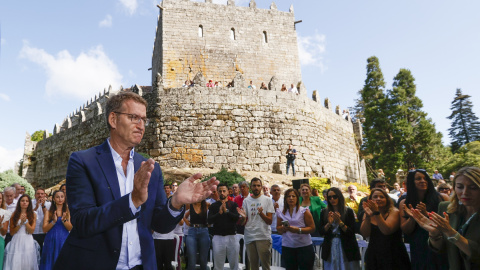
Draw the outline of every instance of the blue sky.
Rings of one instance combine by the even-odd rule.
[[[0,133],[0,171],[13,167],[14,162],[20,159],[23,152],[25,132],[31,133],[40,129],[52,132],[55,123],[61,123],[65,117],[97,93],[110,85],[116,89],[121,85],[128,87],[135,84],[149,85],[152,48],[154,40],[159,1],[148,0],[62,1],[16,1],[0,0],[0,119],[3,126]],[[444,135],[444,143],[449,144],[448,134],[450,107],[456,88],[462,88],[464,94],[471,94],[475,113],[480,116],[480,87],[478,81],[480,57],[480,15],[480,1],[371,1],[277,0],[278,10],[287,11],[293,3],[296,20],[303,20],[297,27],[302,75],[310,97],[313,90],[318,90],[321,99],[328,97],[333,104],[345,108],[354,105],[358,90],[362,88],[366,74],[366,59],[373,55],[378,56],[388,89],[400,68],[410,69],[417,82],[417,94],[423,101],[424,109]],[[258,8],[269,8],[271,1],[256,0]],[[237,5],[246,6],[249,2],[236,0]],[[227,0],[213,0],[224,4]]]

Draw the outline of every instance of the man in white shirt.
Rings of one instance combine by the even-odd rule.
[[[289,94],[290,93],[293,93],[298,95],[299,93],[298,94],[298,89],[292,84],[291,83],[291,88],[288,89]]]
[[[279,186],[277,184],[273,184],[275,185],[272,185],[271,190],[270,192],[272,196],[272,200],[275,211],[272,216],[272,220],[271,229],[273,234],[277,234],[277,228],[276,230],[277,223],[277,219],[276,212],[278,208],[281,211],[283,211],[284,202],[284,198],[281,194],[281,190]]]
[[[15,188],[15,201],[18,201],[20,198],[22,194],[21,193],[21,185],[18,183],[14,183],[10,186]]]
[[[274,208],[271,198],[262,195],[262,181],[258,178],[252,178],[250,185],[252,195],[244,199],[242,209],[238,209],[239,214],[246,219],[244,235],[244,239],[250,264],[250,270],[259,270],[259,261],[261,261],[262,269],[266,270],[270,270],[271,250],[272,245],[271,234],[271,230],[272,216],[274,212]]]
[[[167,200],[163,188],[163,178],[159,164],[152,159],[146,159],[134,151],[136,146],[140,144],[149,121],[146,116],[148,102],[134,92],[121,91],[108,97],[104,113],[110,137],[102,144],[85,150],[72,153],[69,159],[66,176],[68,204],[73,227],[58,256],[53,269],[84,270],[123,269],[155,269],[157,264],[154,254],[154,244],[152,236],[152,230],[162,233],[170,232],[182,218],[184,211],[184,205],[205,199],[219,182],[214,178],[200,183],[201,174],[196,174],[182,182],[177,191]]]
[[[43,188],[38,188],[35,193],[35,199],[32,200],[33,211],[37,213],[37,220],[35,229],[33,233],[33,238],[37,241],[40,246],[40,252],[42,252],[43,245],[45,237],[45,233],[43,231],[43,226],[44,216],[50,208],[52,202],[46,201],[46,194]]]
[[[4,190],[4,197],[6,206],[6,210],[12,213],[15,211],[17,202],[15,199],[15,195],[16,191],[15,187],[9,186],[11,187],[5,187]],[[5,247],[12,238],[12,236],[10,233],[10,226],[8,226],[7,231],[7,233],[5,237]]]

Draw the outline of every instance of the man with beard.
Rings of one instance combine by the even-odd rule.
[[[217,186],[217,192],[219,196],[219,200],[215,202],[210,206],[208,214],[208,223],[213,225],[213,229],[212,231],[213,237],[212,241],[214,265],[214,270],[219,270],[223,269],[225,258],[227,257],[231,270],[238,270],[239,244],[235,237],[235,225],[239,218],[240,217],[237,211],[238,206],[235,202],[228,200],[228,188],[226,184],[222,183]]]
[[[262,181],[258,178],[253,178],[250,183],[250,187],[253,194],[244,199],[242,209],[238,209],[239,214],[247,220],[242,222],[245,224],[244,238],[247,252],[250,262],[250,270],[259,270],[259,261],[261,261],[262,269],[266,270],[270,270],[271,250],[272,245],[271,232],[272,214],[275,212],[271,198],[262,195]]]

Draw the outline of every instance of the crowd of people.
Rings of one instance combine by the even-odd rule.
[[[292,84],[291,85],[287,90],[286,84],[282,84],[281,91],[283,92],[287,92],[299,95],[300,92],[299,89]],[[217,81],[209,80],[205,85],[205,87],[212,88],[223,87],[222,83]],[[195,83],[191,80],[186,80],[182,86],[182,87],[186,88],[187,87],[194,87]],[[247,87],[247,88],[252,89],[256,89],[257,87],[258,86],[254,85],[253,81],[250,81],[248,86]],[[260,87],[260,89],[264,90],[268,90],[268,89],[267,85],[263,82],[261,82]],[[226,87],[233,87],[233,81],[226,84]]]
[[[316,252],[311,238],[317,236],[323,237],[321,257],[324,269],[361,269],[361,255],[357,240],[359,234],[369,242],[364,261],[366,269],[480,269],[480,216],[480,168],[466,167],[458,171],[453,180],[453,188],[444,193],[447,184],[440,182],[436,187],[426,170],[418,169],[409,171],[404,188],[395,183],[390,194],[384,178],[377,178],[370,182],[370,194],[362,198],[354,184],[347,188],[347,196],[336,186],[323,191],[325,201],[313,194],[309,184],[302,184],[299,190],[289,188],[283,193],[278,185],[267,186],[258,178],[232,185],[218,184],[217,190],[204,200],[188,205],[184,216],[174,229],[167,233],[152,232],[158,269],[181,269],[181,257],[185,258],[186,269],[208,269],[210,260],[215,270],[223,269],[228,263],[229,269],[240,269],[242,249],[246,251],[247,270],[270,269],[271,262],[272,234],[282,235],[281,242],[282,266],[288,269],[313,269]],[[16,183],[0,192],[0,243],[0,265],[5,269],[52,269],[56,259],[72,227],[64,185],[48,199],[44,189],[37,188],[33,201],[25,192],[25,188]],[[166,196],[170,197],[177,191],[178,183],[163,186]],[[405,243],[409,244],[410,249],[408,254]]]
[[[60,189],[54,192],[51,196],[51,200],[47,199],[44,188],[38,188],[35,192],[35,198],[31,199],[29,195],[25,194],[25,187],[16,183],[6,188],[0,195],[0,269],[32,269],[51,270],[58,255],[72,227],[70,219],[70,213],[67,204],[66,198],[65,185],[62,185]]]
[[[230,269],[238,269],[242,247],[246,249],[247,269],[271,269],[272,234],[282,235],[282,267],[289,269],[313,269],[315,253],[312,237],[319,236],[323,238],[321,257],[324,269],[361,269],[361,254],[357,240],[365,238],[368,242],[364,261],[366,269],[480,269],[480,231],[476,226],[480,224],[480,218],[477,214],[480,210],[480,168],[468,167],[459,170],[453,181],[454,188],[447,193],[442,190],[445,184],[440,182],[436,187],[426,170],[417,169],[409,171],[404,188],[400,188],[400,183],[395,183],[390,193],[384,178],[376,178],[370,182],[370,194],[362,198],[354,184],[348,187],[346,197],[337,186],[324,190],[325,202],[313,194],[309,184],[302,184],[299,190],[289,189],[283,193],[278,185],[266,186],[257,178],[228,187],[224,184],[218,185],[216,194],[201,202],[190,206],[183,220],[186,247],[187,269],[194,269],[196,265],[207,270],[207,262],[213,259],[214,269],[222,269],[227,261]],[[211,245],[213,258],[208,258]]]

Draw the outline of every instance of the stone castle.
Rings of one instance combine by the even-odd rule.
[[[236,7],[233,0],[229,0],[227,5],[214,4],[209,0],[203,3],[186,0],[164,0],[159,6],[160,12],[152,59],[152,86],[135,86],[129,89],[143,96],[148,102],[147,115],[151,120],[145,131],[143,142],[136,147],[136,151],[146,153],[165,167],[227,168],[242,171],[285,173],[285,153],[290,143],[298,150],[296,162],[297,177],[317,175],[335,180],[366,182],[366,168],[358,150],[362,140],[361,124],[342,117],[339,106],[334,111],[329,99],[321,101],[316,90],[309,99],[301,79],[293,6],[289,12],[278,11],[273,2],[269,10],[257,9],[255,0],[251,0],[249,7]],[[37,143],[26,136],[22,176],[34,185],[50,186],[64,179],[69,156],[73,152],[101,144],[108,136],[104,113],[105,103],[115,91],[110,87],[66,117],[61,125],[55,124],[52,137],[45,131],[44,140]],[[299,86],[300,95],[280,91],[282,84]],[[204,87],[209,79],[220,82],[220,87]],[[182,87],[185,80],[193,80],[195,87]],[[247,87],[249,80],[258,86],[256,90]],[[268,85],[268,89],[258,89],[263,81]]]

